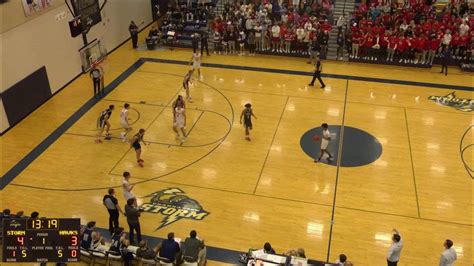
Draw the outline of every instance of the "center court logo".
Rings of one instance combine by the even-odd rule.
[[[453,92],[449,94],[444,96],[429,96],[428,99],[434,101],[439,104],[452,107],[458,110],[465,112],[472,112],[474,108],[474,100],[472,99],[467,99],[457,98],[455,94],[455,92]]]
[[[202,220],[211,213],[205,211],[199,202],[187,196],[185,192],[178,188],[168,188],[145,196],[145,198],[151,198],[149,203],[143,203],[140,207],[143,211],[151,213],[159,213],[165,216],[160,223],[156,230],[160,229],[182,219]]]

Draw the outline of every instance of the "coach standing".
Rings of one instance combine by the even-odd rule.
[[[314,72],[312,80],[310,84],[307,85],[312,86],[314,86],[314,83],[317,78],[321,85],[321,88],[325,88],[325,85],[321,78],[322,66],[321,59],[320,61],[319,53],[316,57],[315,71]]]
[[[135,49],[139,47],[137,46],[138,40],[138,26],[134,23],[136,22],[132,21],[131,22],[129,26],[129,31],[131,36],[133,48]]]
[[[140,214],[139,210],[135,207],[135,198],[131,198],[127,200],[127,204],[125,206],[125,215],[127,218],[127,222],[129,226],[129,239],[131,244],[134,244],[134,232],[136,232],[137,236],[137,245],[142,240],[141,237],[141,232],[139,220]]]
[[[109,231],[111,235],[114,233],[117,228],[119,228],[119,213],[120,213],[124,214],[119,205],[118,202],[117,198],[115,198],[115,191],[112,187],[108,190],[108,194],[103,197],[103,203],[109,213]]]

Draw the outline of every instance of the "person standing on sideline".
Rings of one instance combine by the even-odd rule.
[[[332,154],[328,152],[327,147],[331,138],[331,134],[328,128],[328,124],[324,123],[321,125],[322,129],[321,143],[320,150],[320,154],[318,159],[313,162],[317,162],[321,161],[322,158],[325,153],[328,154],[329,157],[327,159],[328,162],[330,162],[334,159],[333,158]]]
[[[137,203],[136,198],[132,191],[134,187],[135,186],[131,184],[130,185],[129,180],[131,176],[129,172],[125,171],[123,174],[123,179],[122,183],[123,193],[125,200],[128,201],[129,199],[133,199],[135,202],[135,204],[133,205],[137,206]]]
[[[446,47],[443,52],[442,55],[442,68],[440,73],[445,73],[445,76],[447,76],[448,72],[448,66],[450,59],[451,55],[450,52],[450,48],[448,47]]]
[[[102,78],[102,74],[103,74],[99,67],[94,63],[92,66],[92,68],[89,73],[91,78],[92,78],[94,91],[94,97],[98,97],[101,92],[103,93],[103,87],[101,90],[102,81],[101,83]]]
[[[143,167],[144,165],[144,161],[145,160],[141,159],[141,147],[140,143],[141,141],[144,145],[148,145],[144,140],[143,138],[145,133],[145,129],[140,129],[138,133],[134,135],[130,142],[132,147],[135,149],[137,162],[140,167]]]
[[[338,30],[337,36],[336,39],[337,47],[337,51],[336,60],[341,60],[343,59],[344,41],[344,37],[342,31],[343,30]]]
[[[453,266],[455,261],[457,260],[457,256],[456,251],[453,247],[452,249],[453,243],[454,242],[448,239],[444,243],[445,250],[442,252],[439,263],[439,266]]]
[[[397,266],[398,262],[399,262],[401,253],[403,246],[403,241],[400,233],[397,229],[393,229],[392,243],[390,247],[389,248],[387,255],[387,265],[390,266]]]
[[[103,197],[103,203],[109,213],[109,231],[111,235],[114,233],[117,228],[119,228],[119,213],[120,213],[124,214],[119,205],[118,202],[117,198],[115,198],[115,191],[112,187],[108,190],[108,194]]]
[[[242,124],[242,121],[245,128],[245,135],[246,135],[245,139],[248,141],[250,141],[249,131],[252,130],[252,120],[251,122],[252,115],[256,120],[257,118],[254,114],[250,103],[246,103],[248,104],[245,104],[245,108],[242,112],[239,121],[240,119],[240,124]],[[242,120],[243,117],[243,122]]]
[[[209,56],[210,56],[208,45],[209,34],[207,30],[206,30],[202,32],[201,37],[201,53],[203,56],[204,52],[204,48],[208,57]]]
[[[321,78],[322,66],[322,64],[319,55],[316,58],[315,70],[313,76],[312,80],[310,84],[307,85],[312,86],[314,86],[314,83],[317,78],[320,83],[322,88],[324,89],[326,86],[322,80]]]
[[[120,117],[120,123],[122,127],[125,131],[120,133],[122,141],[125,142],[126,140],[126,136],[131,130],[132,129],[129,123],[129,116],[128,118],[129,113],[129,109],[130,105],[127,103],[125,103],[123,109],[121,110]]]
[[[138,40],[138,26],[134,23],[136,22],[132,21],[131,22],[129,26],[129,30],[131,37],[132,41],[132,45],[134,49],[138,48],[138,44],[137,46]]]
[[[128,199],[126,204],[125,207],[125,215],[127,218],[127,222],[129,226],[129,240],[132,245],[135,243],[140,243],[142,239],[141,236],[141,232],[139,220],[140,215],[141,215],[139,211],[135,206],[135,199]],[[134,232],[136,232],[137,240],[137,242],[134,242]]]

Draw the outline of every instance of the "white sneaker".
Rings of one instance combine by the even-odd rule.
[[[187,138],[183,136],[183,137],[181,140],[182,145],[186,140]]]

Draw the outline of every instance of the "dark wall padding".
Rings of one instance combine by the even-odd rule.
[[[43,66],[2,93],[1,96],[8,121],[11,127],[20,121],[43,103],[49,99],[52,95],[47,73],[46,68]]]

